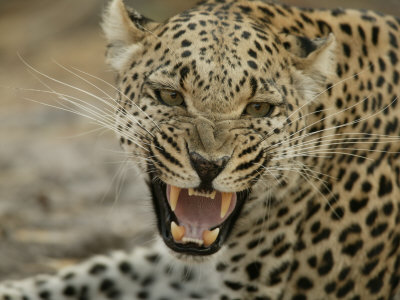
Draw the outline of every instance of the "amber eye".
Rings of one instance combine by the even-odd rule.
[[[179,92],[171,90],[157,90],[156,93],[158,100],[167,105],[172,106],[178,106],[184,104],[184,99],[182,95]]]
[[[245,114],[246,114],[253,117],[266,117],[270,115],[272,113],[274,106],[268,103],[264,102],[255,102],[248,104],[245,110]]]

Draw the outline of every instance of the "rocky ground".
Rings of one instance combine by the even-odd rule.
[[[141,179],[122,154],[113,133],[101,130],[88,119],[38,103],[61,106],[54,95],[34,90],[49,90],[49,87],[100,106],[94,97],[59,84],[30,70],[23,59],[48,76],[104,97],[102,92],[56,64],[60,63],[70,68],[75,67],[109,82],[113,83],[113,71],[102,62],[105,46],[98,25],[104,1],[94,0],[28,0],[0,1],[0,216],[0,279],[18,278],[39,272],[49,272],[78,261],[96,253],[105,253],[113,249],[126,249],[152,240],[153,224],[150,203]],[[136,0],[127,2],[148,16],[160,20],[191,5],[196,1]],[[400,15],[400,5],[398,0],[378,1],[349,1],[337,0],[329,2],[329,6],[347,6],[372,8]],[[112,95],[114,89],[104,82],[87,77],[99,88]],[[315,0],[289,0],[285,3],[309,6],[319,5]]]

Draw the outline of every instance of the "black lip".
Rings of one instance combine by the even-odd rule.
[[[191,243],[185,244],[179,244],[174,241],[169,228],[171,222],[173,221],[177,222],[176,218],[171,210],[166,197],[166,184],[160,181],[151,180],[150,186],[154,208],[157,215],[157,221],[158,229],[166,245],[175,252],[190,255],[204,256],[216,253],[223,245],[229,236],[235,223],[239,216],[245,201],[249,195],[248,191],[237,192],[237,203],[235,209],[227,219],[219,226],[220,232],[216,241],[208,247],[199,246]]]

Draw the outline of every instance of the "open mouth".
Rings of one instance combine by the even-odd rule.
[[[152,181],[151,186],[153,201],[157,216],[159,230],[166,245],[176,252],[192,255],[209,255],[218,251],[227,239],[248,195],[247,191],[232,193],[219,192],[214,190],[202,191],[195,189],[187,189],[169,185],[159,181]]]

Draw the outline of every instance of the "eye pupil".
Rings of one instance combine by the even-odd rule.
[[[175,99],[177,97],[177,93],[173,92],[171,92],[170,95],[171,98]]]
[[[258,111],[261,109],[261,105],[259,104],[254,104],[254,109]]]

